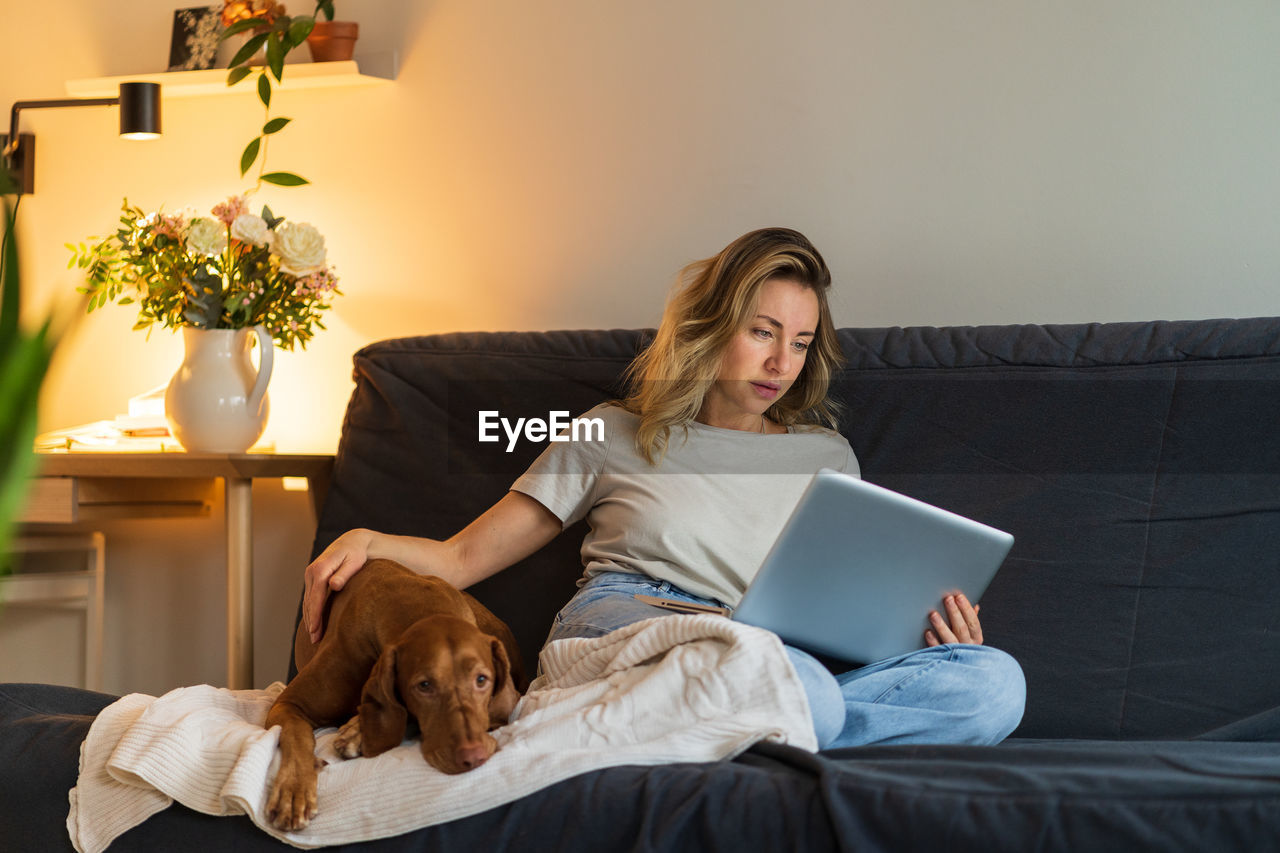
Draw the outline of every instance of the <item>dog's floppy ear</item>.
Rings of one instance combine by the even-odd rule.
[[[358,710],[363,755],[372,757],[398,746],[404,738],[407,721],[407,710],[400,700],[396,686],[396,647],[392,645],[385,648],[369,675],[362,692],[362,700]]]
[[[491,652],[494,671],[494,680],[493,691],[489,704],[489,725],[491,729],[506,724],[520,697],[511,676],[509,660],[503,643],[496,639],[491,639]]]

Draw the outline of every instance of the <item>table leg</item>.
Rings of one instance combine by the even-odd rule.
[[[253,578],[252,555],[253,540],[252,529],[252,479],[227,477],[225,481],[226,503],[227,563],[227,654],[228,688],[233,689],[250,689],[253,685]]]
[[[331,471],[327,469],[321,473],[309,475],[307,479],[309,492],[313,514],[313,519],[318,525],[331,480]]]

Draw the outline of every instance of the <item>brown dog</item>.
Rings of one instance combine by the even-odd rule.
[[[446,773],[461,773],[483,764],[497,748],[488,731],[505,723],[526,684],[518,649],[509,628],[475,599],[438,578],[422,576],[389,560],[370,560],[330,601],[326,632],[316,646],[300,623],[295,639],[295,659],[300,671],[271,706],[265,726],[281,725],[281,762],[268,801],[268,818],[280,829],[297,830],[306,826],[316,813],[318,772],[313,729],[346,722],[335,745],[345,757],[378,755],[402,743],[411,714],[421,732],[421,753],[430,765]]]

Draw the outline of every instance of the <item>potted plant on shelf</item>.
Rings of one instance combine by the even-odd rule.
[[[246,53],[230,62],[230,67],[255,64],[254,57],[259,50],[267,50],[268,62],[273,51],[282,58],[306,40],[314,62],[351,60],[359,32],[358,22],[334,21],[334,0],[318,0],[312,15],[287,16],[284,6],[274,0],[224,0],[222,19],[225,28],[224,39],[240,33],[252,32],[244,48]]]
[[[354,52],[354,47],[359,35],[359,24],[353,21],[333,21],[333,2],[317,3],[317,13],[323,12],[325,20],[316,20],[311,33],[307,38],[307,44],[314,62],[351,60]]]
[[[222,19],[227,28],[221,36],[224,40],[245,32],[251,34],[230,61],[227,85],[231,88],[257,71],[256,91],[265,111],[265,120],[261,132],[252,139],[242,152],[240,166],[242,178],[261,154],[264,165],[270,137],[283,130],[292,120],[288,118],[271,118],[270,112],[273,93],[272,76],[277,84],[283,81],[285,59],[289,52],[304,42],[315,24],[314,16],[287,17],[284,6],[274,0],[224,0]],[[283,186],[299,186],[310,182],[296,174],[285,172],[266,172],[263,168],[258,175],[258,186],[265,182]],[[258,63],[257,58],[265,51],[265,64]],[[325,0],[317,3],[317,12],[325,5]],[[333,0],[327,0],[331,14]]]
[[[268,139],[289,124],[290,118],[271,119],[269,115],[273,92],[272,77],[278,85],[283,82],[286,56],[305,41],[311,49],[314,61],[350,59],[358,32],[358,23],[333,21],[334,0],[318,0],[312,15],[288,16],[284,6],[275,0],[224,0],[222,20],[226,28],[221,37],[225,40],[241,34],[248,34],[246,41],[230,60],[227,86],[234,86],[257,71],[256,87],[259,98],[268,114],[262,130],[245,148],[241,160],[242,175],[250,168],[260,152],[264,154]],[[259,181],[288,186],[306,184],[306,180],[292,173],[260,173]],[[317,20],[321,14],[326,20]],[[265,53],[265,62],[259,60]]]

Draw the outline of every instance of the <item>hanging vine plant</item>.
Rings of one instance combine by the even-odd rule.
[[[266,154],[270,139],[293,121],[285,117],[271,118],[273,86],[272,77],[277,85],[282,83],[286,56],[305,42],[312,31],[319,15],[332,21],[334,0],[318,0],[313,14],[294,16],[284,15],[284,7],[274,0],[224,0],[222,19],[226,29],[220,38],[225,39],[247,32],[251,34],[229,63],[227,86],[234,86],[256,73],[256,91],[265,111],[265,120],[261,130],[244,148],[240,158],[240,173],[243,178],[258,162],[259,168],[255,189],[265,183],[281,186],[299,186],[309,184],[308,180],[292,172],[266,170]],[[256,63],[260,52],[265,52],[265,64]]]

